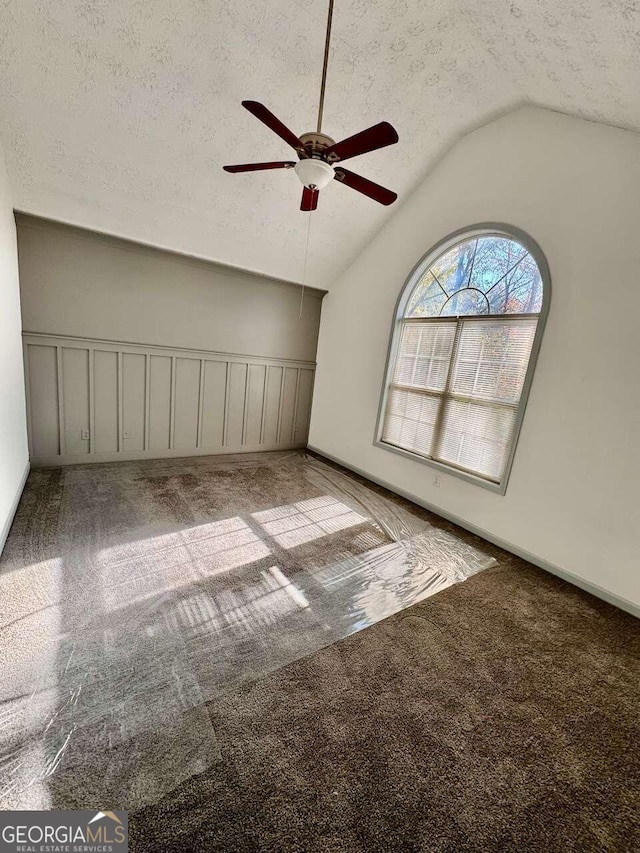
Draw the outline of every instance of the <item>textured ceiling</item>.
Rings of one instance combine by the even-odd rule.
[[[314,129],[324,37],[325,7],[291,0],[0,0],[0,129],[18,209],[298,281],[302,278],[308,215],[298,211],[300,186],[292,171],[229,175],[220,168],[226,163],[289,158],[293,152],[239,105],[242,98],[262,101],[297,133]],[[384,119],[396,125],[400,144],[350,161],[349,168],[399,191],[400,203],[448,145],[463,132],[525,101],[640,130],[640,3],[629,0],[337,0],[323,129],[337,140]],[[334,182],[321,196],[319,210],[312,215],[307,283],[327,288],[393,212]]]

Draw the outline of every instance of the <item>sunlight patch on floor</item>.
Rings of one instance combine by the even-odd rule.
[[[280,546],[289,549],[366,522],[367,518],[361,515],[342,502],[330,496],[316,498],[278,507],[253,514],[253,517]]]

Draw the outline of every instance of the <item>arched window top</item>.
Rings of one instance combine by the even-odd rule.
[[[519,314],[540,314],[543,302],[543,280],[537,264],[529,251],[515,238],[500,233],[485,233],[472,237],[468,236],[427,259],[428,266],[417,271],[418,278],[408,298],[403,316],[407,318]]]

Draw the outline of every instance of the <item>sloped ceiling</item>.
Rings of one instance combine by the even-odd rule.
[[[298,134],[314,129],[324,40],[326,5],[286,0],[1,0],[0,9],[0,134],[5,146],[17,209],[297,281],[302,278],[309,215],[299,212],[300,185],[291,171],[228,175],[220,168],[226,163],[290,158],[292,151],[239,105],[242,98],[262,101]],[[624,127],[640,129],[640,4],[629,0],[336,0],[324,130],[337,140],[384,119],[393,123],[401,136],[399,145],[349,161],[349,168],[398,191],[402,201],[442,153],[460,134],[526,101]],[[334,182],[322,195],[318,211],[312,215],[307,283],[328,288],[393,212]]]

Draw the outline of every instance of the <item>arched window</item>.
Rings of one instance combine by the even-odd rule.
[[[412,273],[399,298],[392,335],[376,439],[378,445],[430,463],[504,493],[550,299],[550,284],[547,264],[537,244],[518,230],[505,226],[478,226],[450,236],[428,253]]]

